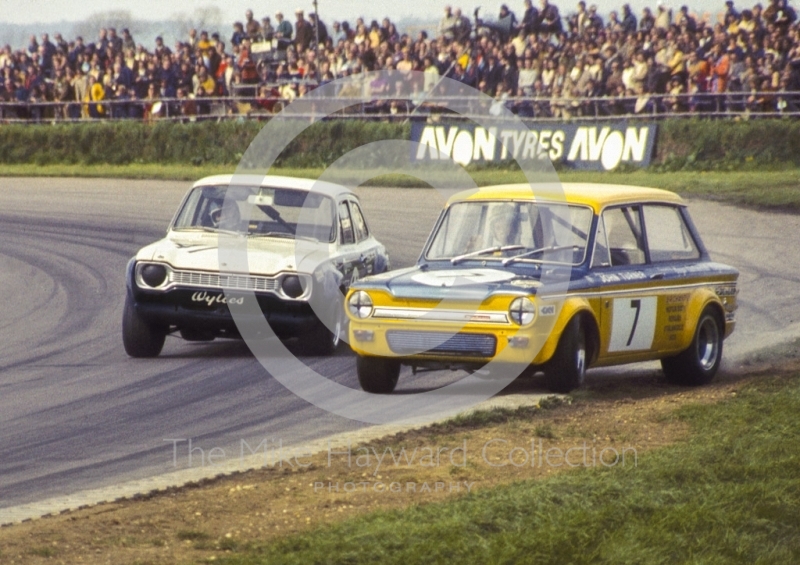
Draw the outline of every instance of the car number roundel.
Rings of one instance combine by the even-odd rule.
[[[653,342],[657,310],[657,297],[638,297],[636,298],[621,298],[613,300],[611,336],[608,351],[617,352],[647,350],[651,348]]]

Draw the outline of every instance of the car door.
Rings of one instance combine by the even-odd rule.
[[[347,288],[353,280],[357,280],[359,276],[358,266],[359,258],[359,253],[356,244],[355,232],[349,206],[347,200],[341,200],[337,206],[338,226],[339,255],[336,261],[336,266],[343,276],[342,283],[344,288]]]
[[[358,259],[355,268],[358,269],[358,278],[364,277],[374,273],[376,264],[377,252],[377,242],[370,234],[359,204],[353,200],[348,200],[348,205],[350,210],[356,243],[356,251],[358,255]]]
[[[656,338],[656,327],[659,305],[659,290],[653,287],[653,283],[657,284],[659,277],[648,264],[641,206],[637,205],[626,205],[606,208],[599,218],[592,261],[592,271],[600,287],[593,293],[600,296],[601,357],[616,359],[624,357],[643,357],[652,351]]]
[[[681,207],[667,204],[645,204],[642,208],[649,263],[651,264],[652,277],[659,281],[659,303],[654,348],[663,351],[680,351],[687,345],[681,341],[685,324],[694,322],[687,319],[687,308],[693,287],[693,281],[687,279],[685,267],[698,261],[701,255],[700,250],[687,225]]]

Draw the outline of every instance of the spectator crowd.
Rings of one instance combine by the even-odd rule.
[[[395,97],[398,101],[376,106],[381,112],[398,113],[423,102],[443,75],[495,98],[496,103],[526,117],[570,118],[582,116],[694,112],[800,112],[800,25],[787,0],[773,0],[740,10],[729,0],[719,17],[697,16],[686,5],[674,10],[662,1],[636,15],[627,4],[602,18],[595,7],[579,0],[574,12],[564,17],[550,0],[524,1],[517,14],[504,4],[497,15],[484,17],[477,9],[468,16],[460,9],[447,6],[435,32],[401,33],[389,19],[324,22],[298,8],[292,23],[279,12],[258,20],[249,9],[243,22],[235,22],[230,36],[194,30],[169,48],[159,36],[151,48],[136,43],[128,29],[103,28],[92,42],[78,36],[68,42],[61,34],[32,36],[27,47],[16,50],[7,45],[0,52],[0,110],[3,118],[39,119],[195,117],[218,111],[225,114],[275,111],[283,104],[337,78],[374,70],[393,70],[396,81],[375,80],[350,93],[346,87],[339,96]]]

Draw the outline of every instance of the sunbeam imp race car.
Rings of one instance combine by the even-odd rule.
[[[385,271],[389,266],[385,248],[371,235],[356,196],[344,186],[312,180],[273,176],[250,179],[251,184],[233,184],[241,181],[229,175],[209,177],[198,181],[187,194],[170,225],[165,238],[141,249],[127,266],[127,295],[123,315],[122,334],[125,350],[132,357],[153,357],[159,355],[168,334],[177,333],[188,341],[208,341],[218,337],[242,337],[228,306],[242,305],[246,294],[255,295],[259,308],[251,315],[265,317],[277,337],[302,337],[310,354],[332,354],[345,330],[344,294],[351,283],[360,277]],[[236,272],[219,244],[224,236],[247,252],[247,269]]]
[[[356,354],[359,385],[367,392],[388,393],[395,389],[401,366],[477,370],[489,363],[517,366],[517,373],[543,370],[549,389],[564,393],[582,385],[587,368],[659,359],[669,381],[691,386],[708,383],[719,369],[724,339],[734,331],[738,270],[711,259],[679,195],[658,189],[596,184],[565,184],[561,185],[505,185],[458,193],[447,202],[415,267],[366,278],[350,288],[347,298],[350,345]]]

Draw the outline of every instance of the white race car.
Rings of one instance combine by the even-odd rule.
[[[245,292],[256,296],[260,310],[252,314],[266,318],[275,334],[280,338],[301,337],[311,354],[332,354],[337,347],[347,322],[342,303],[350,284],[362,276],[384,272],[389,265],[385,247],[371,235],[356,196],[344,186],[306,179],[267,176],[249,184],[231,184],[239,179],[229,175],[203,178],[188,192],[171,223],[165,238],[141,249],[127,267],[127,293],[122,323],[123,345],[131,357],[155,357],[161,352],[167,335],[176,333],[188,341],[210,341],[217,337],[240,338],[240,331],[227,306],[242,303]],[[220,243],[221,234],[247,249],[248,272],[231,272],[221,260]],[[318,316],[319,308],[325,308],[325,316]],[[320,319],[333,320],[326,326]]]

